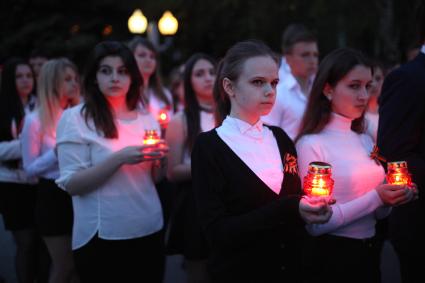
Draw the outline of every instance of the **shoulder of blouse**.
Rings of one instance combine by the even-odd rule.
[[[66,134],[65,132],[67,131],[70,126],[72,126],[72,128],[80,128],[86,126],[85,121],[81,111],[82,107],[82,104],[79,104],[79,105],[66,109],[62,114],[59,120],[58,125],[56,130],[57,134],[57,136],[60,136],[60,134]]]
[[[319,136],[316,134],[310,134],[302,136],[296,143],[295,145],[297,152],[302,151],[303,148],[316,148],[316,149],[321,146],[319,145],[321,144]]]

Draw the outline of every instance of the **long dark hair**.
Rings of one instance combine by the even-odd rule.
[[[15,120],[18,133],[21,131],[25,113],[24,106],[18,93],[16,85],[16,72],[18,65],[27,65],[32,70],[31,66],[24,60],[20,58],[11,58],[5,62],[1,73],[0,86],[0,141],[10,141],[15,138],[12,133],[12,121]],[[19,160],[10,160],[10,161],[1,162],[8,167],[14,169],[18,168]]]
[[[26,65],[32,70],[31,66],[24,60],[20,58],[12,58],[4,63],[3,69],[1,73],[0,96],[0,141],[9,141],[13,139],[11,130],[11,126],[12,120],[15,120],[19,132],[25,114],[24,107],[18,93],[16,85],[16,70],[19,65]]]
[[[370,68],[372,75],[373,73],[373,69],[371,64],[369,61],[360,51],[349,48],[340,48],[333,51],[326,56],[320,64],[316,77],[313,83],[306,109],[302,121],[299,135],[296,137],[295,142],[299,140],[304,135],[318,133],[322,131],[325,126],[329,123],[332,110],[331,109],[331,102],[323,93],[326,83],[333,87],[356,66],[360,65],[365,66]],[[355,132],[360,133],[364,132],[364,112],[362,116],[352,121],[351,129]]]
[[[147,106],[149,102],[147,95],[149,87],[154,90],[154,95],[166,104],[171,109],[172,106],[164,91],[164,89],[160,73],[160,67],[159,54],[157,50],[153,44],[148,40],[139,36],[135,36],[128,44],[129,47],[132,51],[134,53],[138,45],[141,45],[148,49],[155,54],[156,64],[156,68],[149,81],[149,85],[145,85],[145,89],[141,98],[144,105]],[[146,84],[146,82],[143,83]]]
[[[139,98],[139,91],[141,84],[140,74],[134,57],[130,49],[120,42],[114,41],[105,41],[96,45],[92,53],[86,66],[83,78],[83,92],[85,103],[82,109],[86,124],[89,125],[89,120],[93,120],[97,132],[101,133],[107,138],[118,138],[118,134],[111,107],[104,95],[100,90],[96,82],[96,75],[101,60],[108,56],[116,56],[121,58],[130,75],[131,81],[130,87],[126,97],[126,103],[129,110],[136,109]]]
[[[183,78],[184,86],[185,105],[184,112],[186,117],[187,123],[188,132],[187,139],[187,145],[190,151],[194,144],[195,140],[197,136],[201,131],[200,122],[200,114],[201,108],[195,92],[194,92],[191,78],[193,69],[195,65],[198,61],[202,59],[206,60],[212,64],[215,69],[216,65],[215,60],[211,57],[205,54],[201,53],[196,53],[190,57],[187,61],[185,65],[185,69]]]
[[[271,57],[279,66],[279,58],[267,45],[260,41],[256,40],[240,41],[234,45],[227,51],[225,56],[219,63],[217,70],[217,74],[213,92],[216,105],[215,114],[216,125],[219,126],[230,112],[231,108],[231,103],[228,95],[223,87],[223,80],[227,78],[232,81],[237,81],[242,71],[245,61],[254,57],[267,56]]]

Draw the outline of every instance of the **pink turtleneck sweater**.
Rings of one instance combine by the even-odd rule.
[[[303,136],[296,144],[300,176],[302,178],[306,175],[309,163],[313,161],[322,161],[332,164],[332,176],[335,181],[333,195],[337,202],[332,206],[333,214],[328,223],[307,225],[308,232],[315,236],[329,233],[330,234],[345,237],[359,239],[369,238],[375,236],[375,226],[376,218],[387,216],[391,209],[384,206],[375,188],[384,181],[385,175],[384,169],[368,156],[374,146],[371,137],[365,134],[357,134],[351,130],[351,120],[332,112],[331,120],[320,133]]]

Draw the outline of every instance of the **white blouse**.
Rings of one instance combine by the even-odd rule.
[[[227,116],[220,127],[216,129],[218,135],[243,162],[273,191],[277,194],[280,192],[283,180],[283,166],[278,146],[275,138],[271,130],[263,125],[260,119],[254,126],[236,118]]]
[[[289,65],[286,65],[286,72],[280,71],[279,78],[279,82],[276,88],[276,100],[271,112],[267,115],[262,117],[263,122],[266,124],[281,127],[293,141],[297,135],[298,135],[302,119],[307,105],[308,97],[304,95],[299,84],[296,79],[291,73]],[[311,87],[315,76],[312,76],[309,81],[309,90]]]
[[[0,141],[0,182],[7,182],[27,184],[34,184],[37,182],[37,178],[29,177],[22,167],[22,163],[18,169],[10,168],[2,163],[2,162],[6,161],[22,159],[21,145],[21,141],[18,135],[18,131],[16,121],[12,119],[11,128],[11,132],[14,139],[9,141]],[[29,115],[31,112],[29,104],[24,107],[25,115]],[[31,99],[31,103],[35,103],[35,99]]]
[[[154,91],[151,89],[148,90],[149,104],[149,111],[155,119],[159,120],[159,115],[161,110],[165,110],[167,108],[167,104],[163,101],[158,98],[154,95]],[[173,101],[172,96],[169,90],[165,88],[163,90],[166,96],[170,103],[170,108],[166,111],[169,118],[170,119],[171,119],[173,115],[172,102]]]
[[[379,115],[378,113],[366,112],[364,118],[365,118],[366,126],[366,133],[372,138],[375,143],[377,142],[377,135],[379,119]]]
[[[137,238],[157,232],[163,227],[163,220],[161,204],[151,174],[152,162],[144,162],[133,165],[123,165],[101,185],[94,190],[83,195],[73,196],[74,220],[72,244],[74,250],[86,244],[97,232],[101,239],[117,240]],[[90,121],[89,128],[81,114],[82,105],[78,105],[64,112],[57,128],[57,139],[60,175],[56,181],[59,186],[65,189],[68,182],[75,173],[100,163],[107,158],[114,152],[118,151],[128,146],[141,145],[146,130],[154,129],[159,131],[159,125],[150,114],[138,114],[137,119],[131,120],[115,120],[119,136],[115,139],[104,138],[94,130],[94,125]]]
[[[20,137],[21,141],[23,166],[28,176],[41,177],[48,179],[55,179],[59,177],[59,170],[57,158],[54,152],[54,150],[56,143],[56,133],[54,129],[45,133],[42,131],[40,118],[39,117],[39,111],[34,111],[30,114],[26,115],[23,129]]]
[[[373,148],[372,138],[365,134],[357,134],[351,130],[351,120],[332,112],[330,123],[319,133],[303,136],[296,145],[300,175],[303,179],[307,172],[309,163],[313,161],[329,162],[332,166],[332,176],[335,181],[333,195],[337,202],[332,206],[333,214],[328,223],[307,225],[307,230],[313,235],[319,235],[328,233],[339,236],[360,239],[369,238],[375,236],[375,225],[376,219],[385,216],[391,211],[384,206],[375,188],[384,181],[385,173],[381,165],[372,160],[369,155]]]
[[[215,126],[214,114],[204,111],[200,111],[200,124],[201,132],[205,132],[210,130],[214,128]],[[190,164],[191,162],[191,157],[187,147],[184,149],[183,158],[183,163],[186,164]],[[186,115],[184,114],[182,113],[182,115]],[[184,116],[185,118],[186,120],[186,116]]]

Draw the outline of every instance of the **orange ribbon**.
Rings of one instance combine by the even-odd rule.
[[[288,153],[286,153],[284,159],[285,159],[284,172],[286,173],[297,174],[298,170],[297,161],[296,157]]]
[[[380,162],[378,161],[387,162],[386,158],[384,158],[381,154],[380,156],[379,149],[375,144],[373,148],[373,149],[369,156],[370,156],[371,159],[375,160],[375,161],[379,166]]]

